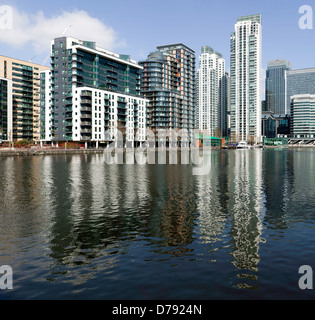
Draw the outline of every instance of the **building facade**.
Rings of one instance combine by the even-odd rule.
[[[183,129],[192,130],[195,126],[195,68],[195,51],[182,44],[172,44],[174,45],[159,46],[156,51],[150,54],[146,60],[139,63],[143,68],[141,76],[141,91],[145,98],[149,99],[149,105],[147,111],[147,121],[148,127],[154,131],[161,129]]]
[[[12,141],[13,129],[13,114],[12,101],[13,103],[12,94],[12,81],[7,79],[1,78],[0,79],[0,141]]]
[[[230,38],[231,44],[231,123],[231,140],[237,142],[244,140],[253,143],[257,143],[261,141],[261,78],[262,52],[262,24],[260,15],[253,15],[244,17],[238,18],[235,28],[235,32],[232,33]]]
[[[199,127],[199,68],[196,72],[195,85],[195,113],[194,117],[195,119],[194,124],[195,122],[195,129],[199,129],[200,125]]]
[[[315,94],[301,94],[299,95],[295,95],[291,97],[291,133],[294,138],[315,138]]]
[[[111,130],[116,133],[118,129],[123,132],[124,137],[131,137],[131,131],[139,133],[133,135],[131,142],[136,141],[141,142],[145,141],[145,116],[147,101],[140,95],[140,72],[142,68],[133,60],[129,56],[117,54],[96,46],[96,42],[83,41],[69,37],[55,38],[51,45],[51,141],[60,142],[73,141],[96,144],[103,143],[107,144],[117,138],[107,133]]]
[[[198,81],[198,90],[197,94],[198,98],[198,126],[200,131],[214,137],[221,137],[226,130],[226,123],[225,119],[227,115],[227,104],[226,95],[227,87],[225,69],[225,61],[220,53],[216,52],[210,46],[202,46],[201,53],[199,60]]]
[[[291,125],[290,116],[286,114],[266,114],[262,116],[262,134],[264,138],[270,138],[268,139],[279,138],[286,138],[290,136],[291,132]]]
[[[40,80],[41,84],[40,91],[40,102],[41,110],[40,117],[41,137],[41,141],[51,141],[52,137],[52,102],[51,95],[52,97],[51,88],[52,90],[51,81],[51,70],[47,70],[40,73]]]
[[[266,103],[265,110],[271,112],[275,114],[287,114],[286,105],[286,72],[291,70],[291,63],[286,60],[275,60],[268,62],[268,68],[266,72]]]
[[[0,77],[11,80],[12,81],[13,103],[12,107],[13,109],[13,140],[32,140],[38,142],[40,141],[40,72],[44,70],[49,70],[49,67],[40,65],[3,56],[0,56]]]
[[[291,70],[286,72],[287,95],[286,106],[286,112],[290,114],[291,108],[291,97],[295,95],[304,94],[315,94],[315,68],[306,68],[308,69],[303,69]]]

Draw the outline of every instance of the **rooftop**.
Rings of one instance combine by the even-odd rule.
[[[254,14],[256,15],[252,15],[240,17],[237,20],[237,22],[249,21],[253,21],[258,23],[261,24],[262,22],[261,15],[259,14]]]
[[[315,68],[303,68],[305,69],[300,69],[292,70],[288,71],[288,73],[289,75],[294,74],[298,74],[311,73],[315,73]]]
[[[183,48],[191,52],[191,53],[195,53],[196,52],[187,46],[181,43],[176,43],[178,44],[172,44],[160,46],[157,47],[158,50],[169,49],[176,49]]]

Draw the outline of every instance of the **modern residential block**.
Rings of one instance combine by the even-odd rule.
[[[120,55],[96,46],[96,42],[83,41],[70,37],[61,37],[53,40],[51,46],[51,141],[59,142],[74,141],[95,144],[103,143],[107,144],[117,138],[112,135],[105,134],[112,130],[112,132],[123,131],[128,142],[144,142],[146,137],[145,126],[145,116],[147,101],[140,95],[140,75],[141,67],[127,55]]]
[[[213,137],[220,137],[226,135],[227,127],[227,80],[225,70],[225,61],[220,53],[215,51],[210,46],[203,46],[199,60],[198,79],[198,90],[197,94],[198,98],[198,126],[199,130]]]
[[[137,146],[138,142],[144,142],[146,138],[146,105],[147,101],[145,99],[124,94],[115,93],[110,91],[95,89],[88,87],[76,87],[73,92],[73,104],[67,104],[66,109],[66,134],[72,138],[68,140],[79,142],[92,141],[100,143],[106,143],[114,141],[118,130],[129,147]]]
[[[13,104],[13,137],[12,135],[13,140],[33,140],[39,142],[40,140],[40,71],[49,70],[49,67],[40,65],[30,62],[23,61],[3,56],[0,56],[0,77],[7,79],[12,80]]]
[[[253,143],[257,143],[261,141],[261,100],[262,96],[261,91],[261,76],[262,54],[262,25],[261,16],[258,14],[238,18],[235,27],[235,32],[232,33],[230,38],[231,44],[231,132],[231,139],[236,142],[243,141],[247,141]]]
[[[183,129],[192,130],[195,126],[195,54],[193,50],[183,44],[178,44],[167,45],[157,47],[157,51],[150,54],[146,60],[138,63],[144,68],[141,74],[141,92],[149,101],[149,105],[147,111],[147,126],[153,130],[166,129],[174,129],[178,130]]]

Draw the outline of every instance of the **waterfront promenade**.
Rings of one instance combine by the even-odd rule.
[[[68,149],[62,148],[16,148],[12,149],[8,148],[0,148],[0,157],[10,157],[33,156],[38,156],[61,155],[84,154],[100,154],[105,153],[107,149],[98,148],[100,149],[93,148],[91,149],[67,148]],[[306,148],[311,148],[309,149],[315,148],[315,145],[288,145],[287,148],[291,149]],[[265,149],[278,149],[282,147],[270,146],[266,146]],[[218,150],[221,148],[213,147],[212,150]],[[107,152],[113,152],[112,148]],[[198,148],[202,151],[203,149],[202,147]],[[156,148],[156,152],[160,149]],[[179,147],[178,150],[182,150]],[[137,151],[137,149],[134,150]]]
[[[19,148],[15,149],[0,149],[0,157],[9,157],[30,156],[36,156],[57,155],[61,155],[82,154],[99,154],[104,153],[104,149],[70,149],[54,148],[44,149],[36,148],[32,149],[28,148]]]

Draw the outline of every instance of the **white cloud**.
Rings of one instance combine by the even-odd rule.
[[[126,46],[125,41],[118,38],[117,32],[111,27],[106,25],[98,19],[90,16],[87,12],[80,10],[76,10],[72,12],[63,11],[58,15],[47,17],[44,13],[40,11],[35,14],[31,14],[19,11],[17,8],[13,8],[13,28],[4,32],[0,32],[0,42],[18,49],[26,45],[32,45],[35,54],[40,54],[50,50],[50,43],[54,38],[62,36],[67,27],[71,26],[66,35],[74,37],[83,40],[95,41],[98,46],[110,50],[114,50],[118,48]]]

